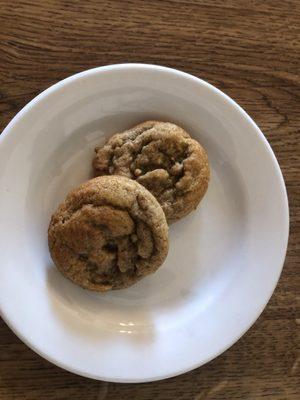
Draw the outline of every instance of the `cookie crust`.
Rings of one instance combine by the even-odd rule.
[[[125,177],[115,176],[103,176],[89,180],[68,194],[65,200],[58,208],[51,219],[48,231],[48,241],[50,253],[55,264],[62,274],[77,284],[84,288],[96,291],[106,291],[112,289],[120,289],[130,286],[145,276],[156,271],[166,258],[168,251],[168,228],[164,213],[156,199],[140,184]]]
[[[93,161],[94,176],[111,175],[120,175],[136,180],[145,187],[157,198],[163,209],[169,224],[185,216],[195,209],[207,190],[210,174],[207,154],[203,148],[196,140],[192,139],[188,133],[177,125],[167,122],[147,121],[123,132],[113,135],[104,146],[95,148],[96,155]]]

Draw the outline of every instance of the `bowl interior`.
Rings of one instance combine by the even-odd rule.
[[[275,157],[259,130],[245,113],[227,97],[206,83],[175,71],[157,67],[121,66],[88,71],[62,82],[51,88],[28,105],[8,127],[0,146],[1,219],[0,246],[2,262],[0,274],[0,298],[1,310],[9,325],[36,351],[65,368],[90,377],[119,381],[144,381],[173,375],[206,362],[231,345],[256,319],[271,295],[280,273],[285,252],[288,224],[285,188]],[[47,229],[51,215],[70,189],[91,177],[91,164],[94,148],[112,135],[147,119],[175,122],[184,128],[206,148],[211,166],[211,182],[207,193],[197,210],[170,227],[170,250],[167,260],[157,272],[128,289],[102,294],[93,293],[79,288],[60,275],[51,262],[47,246]]]

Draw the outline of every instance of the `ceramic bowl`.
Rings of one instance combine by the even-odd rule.
[[[0,137],[0,305],[1,315],[13,331],[34,351],[62,368],[90,378],[119,382],[140,382],[156,380],[180,374],[203,365],[226,350],[242,336],[260,315],[273,292],[281,272],[287,247],[289,219],[286,190],[278,163],[264,135],[245,111],[224,93],[204,81],[180,71],[158,66],[138,64],[123,64],[97,68],[74,75],[52,86],[27,104],[9,124]],[[48,252],[47,230],[51,214],[71,189],[90,177],[94,146],[102,143],[113,134],[149,119],[175,122],[184,128],[206,148],[211,168],[211,179],[208,191],[197,210],[170,227],[170,250],[166,261],[157,272],[128,289],[99,294],[82,289],[64,278],[54,267]]]

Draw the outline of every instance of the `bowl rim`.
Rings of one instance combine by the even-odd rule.
[[[147,379],[126,379],[102,377],[97,374],[86,373],[75,368],[50,356],[45,352],[39,349],[25,337],[19,330],[15,328],[13,323],[3,310],[0,303],[0,315],[11,330],[31,349],[45,359],[59,367],[78,375],[94,379],[120,383],[139,383],[156,381],[176,376],[188,372],[205,364],[214,359],[227,350],[234,344],[248,331],[261,315],[272,295],[278,283],[283,268],[288,246],[289,230],[289,208],[287,192],[283,176],[278,162],[272,148],[260,129],[246,111],[227,95],[219,89],[204,80],[185,72],[172,68],[159,65],[140,63],[121,63],[97,67],[74,74],[52,85],[43,91],[26,104],[12,119],[3,130],[0,136],[0,148],[2,143],[18,121],[39,102],[62,87],[67,86],[74,81],[101,73],[111,71],[119,71],[130,70],[140,72],[154,70],[174,75],[178,78],[183,78],[205,87],[220,97],[224,103],[230,103],[234,108],[253,128],[253,133],[255,132],[258,140],[260,140],[271,157],[273,165],[275,169],[277,181],[280,186],[280,191],[283,201],[282,217],[284,220],[284,242],[282,245],[282,256],[280,262],[277,264],[282,266],[278,270],[273,288],[265,296],[266,300],[261,306],[254,319],[249,322],[244,330],[237,336],[236,336],[215,354],[182,370],[177,370],[168,374],[159,374]]]

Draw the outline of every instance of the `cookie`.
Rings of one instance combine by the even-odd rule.
[[[150,191],[156,198],[162,207],[169,223],[180,219],[195,209],[207,190],[209,179],[209,168],[207,154],[200,144],[195,140],[191,138],[189,134],[177,125],[167,122],[147,121],[127,131],[113,135],[104,146],[95,148],[96,155],[93,161],[93,168],[96,176],[107,175],[120,175],[136,180]]]
[[[50,253],[55,264],[62,274],[77,284],[84,288],[96,291],[107,291],[111,289],[119,289],[128,287],[144,277],[156,271],[164,261],[168,252],[168,227],[163,210],[153,195],[137,182],[124,177],[116,176],[103,176],[89,180],[68,194],[65,200],[59,207],[52,217],[48,231],[48,240]]]

